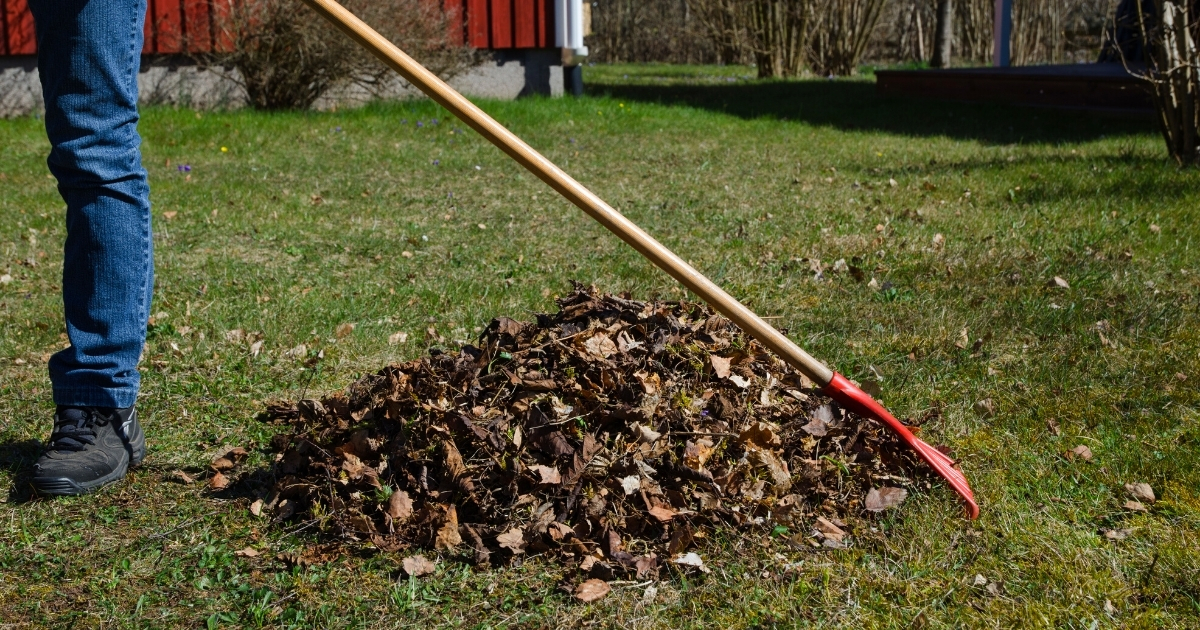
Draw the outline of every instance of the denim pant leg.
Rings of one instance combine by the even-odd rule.
[[[140,382],[137,364],[144,341],[153,287],[152,237],[147,177],[141,163],[137,103],[137,82],[147,0],[29,0],[35,20],[39,70],[46,108],[45,123],[52,148],[48,162],[67,207],[63,278],[64,311],[70,347],[55,354],[48,365],[56,404],[126,408],[135,402]]]

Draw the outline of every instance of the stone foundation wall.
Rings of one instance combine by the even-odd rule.
[[[560,52],[556,49],[493,50],[483,63],[451,79],[448,84],[469,97],[509,100],[532,95],[561,96],[563,92],[563,72]],[[234,70],[219,68],[200,69],[184,57],[145,57],[138,77],[141,103],[175,105],[200,109],[225,109],[242,107],[247,103]],[[17,57],[0,57],[0,117],[27,115],[44,109],[35,56]],[[351,86],[323,96],[314,106],[318,109],[359,106],[377,98],[396,99],[423,97],[418,91],[397,76],[394,82],[381,90],[368,91],[358,86]]]

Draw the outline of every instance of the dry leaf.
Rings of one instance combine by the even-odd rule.
[[[974,411],[980,418],[987,419],[994,417],[996,412],[994,402],[989,398],[975,402]]]
[[[264,503],[262,499],[257,499],[250,505],[249,510],[252,515],[256,517],[262,517],[262,510]]]
[[[719,378],[728,378],[730,374],[731,359],[715,355],[709,355],[709,359],[715,375]]]
[[[1070,287],[1069,283],[1063,278],[1058,276],[1053,276],[1052,286],[1063,289],[1069,289]]]
[[[252,356],[257,357],[261,352],[264,344],[264,340],[258,340],[251,344],[249,349]]]
[[[436,569],[435,563],[420,555],[412,555],[414,556],[405,557],[402,562],[402,566],[404,573],[408,576],[413,578],[426,576],[434,573]]]
[[[173,220],[177,216],[178,212],[176,211],[167,211],[162,213],[162,216],[167,220]]]
[[[539,483],[548,485],[557,484],[561,484],[562,480],[560,472],[557,468],[541,465],[530,466],[530,470],[536,473],[539,479]]]
[[[388,499],[386,511],[389,517],[396,521],[402,522],[408,520],[413,515],[413,509],[412,502],[407,492],[399,490],[392,492]]]
[[[246,548],[236,551],[235,555],[242,557],[257,557],[260,553],[260,552],[250,547],[246,547]]]
[[[1057,436],[1061,434],[1061,429],[1059,423],[1055,419],[1051,418],[1052,419],[1047,419],[1047,427],[1051,434]]]
[[[1129,500],[1124,503],[1123,508],[1130,511],[1141,512],[1148,512],[1147,507],[1142,503],[1138,501],[1134,500]]]
[[[404,332],[396,332],[388,337],[388,341],[389,345],[395,345],[402,344],[406,342],[408,338],[408,334]]]
[[[840,542],[846,535],[845,531],[824,517],[818,517],[815,523],[816,530],[825,536],[832,538]]]
[[[641,482],[639,477],[635,475],[631,475],[621,479],[621,484],[626,495],[631,495],[641,489]]]
[[[961,329],[958,340],[954,344],[956,348],[962,349],[966,349],[970,344],[968,332],[968,329],[965,327]]]
[[[607,334],[601,332],[594,335],[584,342],[584,346],[589,355],[597,358],[606,359],[614,354],[618,352],[618,348],[609,337]]]
[[[186,485],[194,483],[195,480],[188,474],[181,470],[174,470],[169,475],[169,479]]]
[[[1139,482],[1137,483],[1128,483],[1124,485],[1125,491],[1132,497],[1138,501],[1148,504],[1154,504],[1156,501],[1156,497],[1152,487],[1148,484]]]
[[[519,554],[524,552],[524,534],[522,530],[518,528],[514,528],[496,537],[497,543],[500,547],[508,549],[515,554]]]
[[[452,549],[463,543],[458,530],[459,526],[456,509],[453,505],[445,507],[445,518],[441,527],[437,532],[434,545],[435,549]]]
[[[677,514],[675,511],[665,507],[660,506],[656,506],[649,509],[648,513],[660,522],[665,523],[671,521]]]
[[[1118,528],[1110,529],[1102,528],[1101,531],[1107,539],[1116,541],[1123,540],[1132,534],[1133,529],[1125,528]]]
[[[217,472],[210,477],[209,482],[210,489],[219,491],[228,487],[230,483],[229,479],[224,474]]]
[[[584,603],[591,603],[599,600],[606,596],[611,590],[610,586],[602,580],[593,578],[585,581],[578,585],[574,590],[574,597]]]
[[[819,437],[827,436],[828,430],[826,423],[817,417],[813,417],[808,424],[801,427],[804,431],[811,435]]]
[[[356,327],[356,324],[352,323],[342,323],[336,327],[334,335],[338,339],[342,339],[352,334]]]
[[[879,512],[889,509],[898,507],[907,497],[907,492],[904,488],[890,487],[884,487],[879,489],[873,488],[869,491],[865,501],[865,506],[868,511]]]
[[[705,565],[701,557],[696,552],[688,552],[688,553],[677,555],[670,561],[674,564],[708,573],[709,569]]]
[[[1069,454],[1087,461],[1091,461],[1093,458],[1093,454],[1090,448],[1084,445],[1077,445]]]
[[[945,238],[943,234],[938,233],[933,236],[932,243],[934,249],[940,249],[944,246],[945,242]]]

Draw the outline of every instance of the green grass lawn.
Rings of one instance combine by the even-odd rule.
[[[0,627],[749,627],[1199,627],[1200,623],[1200,254],[1200,172],[1171,165],[1150,120],[991,106],[880,99],[866,80],[755,81],[747,68],[588,67],[588,97],[481,103],[485,109],[696,266],[850,378],[882,380],[883,400],[900,418],[924,419],[923,437],[954,449],[984,510],[978,522],[964,521],[954,495],[937,484],[886,517],[857,520],[849,550],[818,550],[770,532],[718,532],[697,549],[714,571],[701,577],[671,573],[655,584],[624,582],[598,604],[579,605],[558,589],[565,568],[530,557],[521,566],[478,570],[446,556],[433,579],[399,580],[399,556],[360,550],[318,565],[289,568],[279,557],[323,541],[318,531],[275,526],[248,513],[251,496],[209,496],[203,485],[169,481],[177,468],[201,477],[209,459],[234,445],[251,448],[250,468],[268,466],[271,428],[255,419],[268,400],[337,391],[356,376],[425,352],[428,327],[450,341],[470,339],[495,315],[531,318],[577,280],[643,297],[682,298],[680,287],[437,107],[420,101],[333,113],[210,113],[149,107],[141,124],[155,210],[156,292],[140,409],[150,442],[148,459],[126,482],[91,497],[31,500],[25,481],[53,413],[44,361],[64,340],[59,290],[64,207],[43,163],[49,147],[37,118],[0,121],[0,272],[12,277],[0,286],[0,485]],[[1144,514],[1122,509],[1126,482],[1149,482],[1161,499]],[[225,335],[234,329],[261,335],[261,353]],[[840,258],[865,272],[861,281],[832,269]],[[1091,461],[1063,457],[1080,444],[1091,448]],[[985,398],[995,406],[991,418],[973,410]],[[351,336],[334,336],[342,323],[356,324]],[[408,332],[407,343],[388,345],[395,332]],[[285,354],[304,343],[307,356]]]

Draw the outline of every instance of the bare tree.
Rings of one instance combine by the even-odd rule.
[[[931,66],[937,68],[949,67],[951,63],[952,45],[954,33],[953,16],[953,0],[938,0],[936,32],[933,57],[931,61]]]

